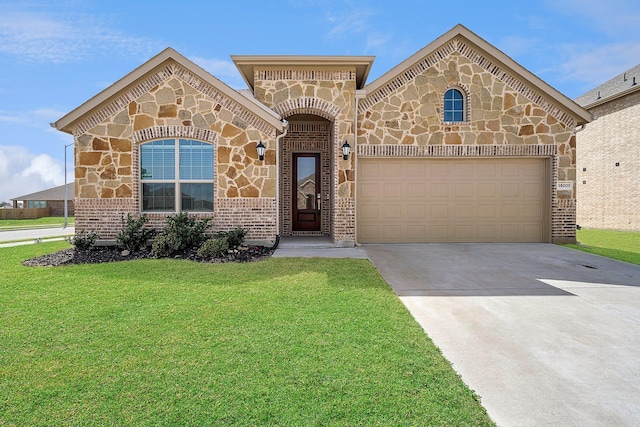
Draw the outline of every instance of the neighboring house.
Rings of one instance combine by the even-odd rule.
[[[272,241],[279,236],[330,236],[338,246],[377,242],[575,242],[575,128],[590,121],[589,113],[460,24],[376,80],[365,84],[374,58],[369,56],[231,56],[251,91],[235,91],[175,51],[168,48],[52,125],[75,136],[76,229],[93,229],[104,239],[113,239],[120,228],[123,213],[147,214],[152,226],[162,226],[167,216],[182,210],[213,219],[212,224],[218,231],[240,226],[248,230],[249,240]],[[256,149],[261,141],[267,150],[261,161]],[[310,202],[310,182],[315,184],[316,203]],[[298,180],[313,175],[314,180],[302,180],[305,188],[296,188]],[[344,159],[342,149],[347,142],[352,152]],[[308,199],[298,203],[299,194]]]
[[[640,69],[640,65],[636,66],[579,97],[575,101],[594,115],[594,121],[577,133],[578,150],[577,155],[577,221],[580,226],[605,229],[640,230]]]
[[[50,208],[49,216],[64,216],[65,185],[61,185],[56,187],[33,193],[17,197],[12,199],[14,208],[18,208],[21,203],[22,208]],[[67,207],[69,216],[74,216],[74,183],[67,183]]]

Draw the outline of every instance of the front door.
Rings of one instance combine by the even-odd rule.
[[[320,153],[297,153],[293,155],[293,201],[292,205],[293,209],[292,215],[293,219],[292,227],[294,231],[321,231],[321,197],[320,174]]]

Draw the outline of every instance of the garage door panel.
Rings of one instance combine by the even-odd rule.
[[[418,219],[420,220],[425,218],[426,214],[426,208],[427,208],[426,204],[422,203],[423,204],[411,204],[407,205],[407,218],[410,219]]]
[[[449,183],[429,183],[429,196],[435,198],[449,198]]]
[[[364,243],[377,242],[536,242],[545,241],[545,224],[548,220],[549,195],[545,186],[547,169],[544,159],[361,159],[359,163],[357,212],[358,240]]]
[[[449,213],[449,205],[447,204],[431,204],[430,207],[431,218],[436,219],[446,219],[450,216]]]
[[[477,209],[477,214],[478,218],[492,219],[496,217],[496,210],[495,205],[491,204],[478,204]]]
[[[502,183],[501,186],[501,196],[504,198],[516,198],[520,197],[520,185],[516,182],[508,182],[506,183]]]
[[[381,186],[379,183],[365,183],[367,184],[362,184],[359,188],[361,196],[365,199],[376,200],[380,198],[381,194],[380,190]]]
[[[402,197],[404,192],[403,189],[403,184],[401,183],[387,183],[383,184],[383,196],[386,198],[398,197]]]
[[[464,183],[459,183],[455,184],[455,197],[460,198],[468,198],[473,196],[474,192],[474,187],[473,183],[469,182],[462,182]]]
[[[383,219],[397,220],[402,217],[403,206],[400,204],[384,204],[383,207]]]
[[[426,186],[428,185],[424,182],[420,182],[416,183],[410,182],[412,183],[407,183],[407,198],[425,198],[427,193]]]
[[[496,184],[492,182],[486,183],[488,182],[479,182],[481,183],[477,183],[477,185],[478,197],[483,198],[488,198],[495,199],[496,195]]]

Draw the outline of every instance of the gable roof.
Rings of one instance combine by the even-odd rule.
[[[459,23],[450,30],[365,87],[366,97],[372,99],[363,101],[365,106],[377,102],[376,98],[384,97],[386,93],[390,93],[397,87],[412,79],[418,73],[437,62],[455,50],[467,57],[501,80],[510,79],[511,86],[554,116],[565,114],[579,125],[590,122],[592,118],[591,114],[567,97],[546,83],[538,77],[517,63],[501,51]]]
[[[632,68],[589,91],[575,99],[577,103],[585,108],[591,108],[640,90],[640,64]]]
[[[33,201],[56,200],[64,201],[65,197],[65,185],[55,187],[37,192],[13,198],[10,200],[23,201]],[[73,201],[74,197],[74,182],[66,184],[67,190],[67,196],[69,200]]]
[[[243,77],[245,81],[252,91],[254,90],[254,71],[256,66],[272,68],[287,67],[296,67],[313,70],[324,69],[331,67],[355,67],[356,71],[356,86],[358,90],[364,86],[374,60],[375,56],[309,56],[287,55],[232,55],[231,58]]]
[[[76,126],[83,120],[103,108],[108,107],[111,102],[116,101],[138,82],[160,71],[169,64],[176,63],[198,78],[212,86],[221,94],[247,110],[279,131],[283,130],[281,119],[278,115],[253,99],[242,95],[173,49],[167,48],[110,86],[67,114],[51,125],[58,130],[74,135]],[[122,100],[118,105],[126,101]],[[126,108],[126,104],[121,107]]]

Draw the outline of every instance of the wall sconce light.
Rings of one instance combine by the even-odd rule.
[[[261,139],[256,147],[260,162],[264,160],[264,156],[266,149],[266,148]]]
[[[351,147],[346,140],[342,146],[343,160],[348,160],[349,155],[351,150]]]

